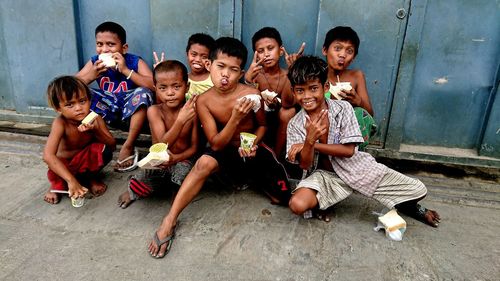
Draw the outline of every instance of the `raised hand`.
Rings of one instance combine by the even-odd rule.
[[[297,52],[297,53],[288,54],[284,46],[281,47],[285,55],[285,61],[289,67],[300,57],[301,57],[305,49],[305,47],[306,43],[304,41]]]
[[[341,89],[341,93],[340,91],[339,94],[342,98],[350,103],[354,106],[358,106],[357,107],[361,106],[362,102],[362,99],[360,95],[358,95],[358,94],[354,88],[350,89],[352,90]]]
[[[311,145],[315,143],[320,137],[326,133],[328,128],[327,126],[328,122],[325,122],[328,113],[328,109],[323,109],[314,120],[311,120],[309,116],[307,114],[306,117],[306,121],[305,125],[306,131],[306,137],[305,141]]]
[[[232,112],[232,116],[238,121],[242,119],[249,113],[252,108],[254,104],[254,102],[250,99],[243,97],[243,98],[236,102],[236,103],[233,108]]]
[[[258,60],[257,50],[256,52],[255,50],[254,55],[251,65],[250,65],[248,70],[245,75],[245,81],[252,83],[254,83],[257,76],[262,69],[263,68],[262,63],[265,60]]]
[[[192,120],[196,115],[196,103],[198,96],[199,95],[193,95],[192,98],[187,101],[181,109],[178,115],[177,119],[184,124],[190,120]]]
[[[161,52],[161,57],[162,58],[158,59],[158,55],[157,55],[156,51],[153,51],[153,59],[154,57],[153,69],[160,63],[164,61],[165,59],[165,53],[163,52]]]

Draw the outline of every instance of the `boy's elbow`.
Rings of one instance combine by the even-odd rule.
[[[346,150],[346,155],[343,157],[349,158],[353,156],[355,152],[355,148],[353,148],[351,149],[347,151]]]

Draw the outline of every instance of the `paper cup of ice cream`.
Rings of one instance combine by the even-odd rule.
[[[257,136],[253,134],[244,132],[241,132],[240,135],[240,146],[244,151],[249,152],[250,152],[255,140]]]
[[[73,207],[78,208],[83,206],[85,201],[85,197],[76,197],[78,198],[71,197],[71,202]]]

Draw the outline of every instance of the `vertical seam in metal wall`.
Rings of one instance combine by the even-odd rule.
[[[73,0],[73,4],[74,22],[77,52],[77,56],[78,60],[79,68],[80,69],[84,66],[83,51],[82,37],[81,30],[80,13],[79,4],[78,0]]]
[[[320,41],[319,32],[318,28],[319,28],[321,10],[322,2],[324,1],[320,0],[316,3],[318,3],[317,10],[317,17],[316,26],[315,31],[316,29],[316,35],[315,42],[316,44],[321,46],[321,50],[322,50],[322,45]],[[317,47],[319,46],[314,46],[313,50],[317,50]],[[317,54],[318,57],[322,56],[321,55],[321,51],[320,50],[320,54]]]
[[[493,86],[488,98],[487,105],[483,119],[481,123],[482,127],[478,135],[477,145],[477,149],[478,155],[481,150],[481,146],[482,146],[487,127],[489,123],[489,120],[493,107],[496,97],[497,99],[496,94],[498,90],[498,86],[500,78],[499,76],[500,74],[500,63],[498,66],[497,64],[497,69],[494,77]]]
[[[399,51],[399,58],[396,59],[396,54],[394,54],[394,59],[392,61],[397,61],[397,65],[392,72],[391,77],[390,83],[392,84],[390,89],[391,91],[390,96],[389,103],[387,110],[388,113],[386,122],[387,126],[385,132],[386,133],[382,136],[382,147],[385,147],[385,145],[389,130],[389,125],[391,118],[391,113],[393,108],[397,81],[398,81],[397,77],[399,73],[401,65],[401,62],[404,44],[406,38],[406,34],[409,22],[409,18],[411,14],[412,1],[410,0],[408,2],[408,9],[404,25],[402,24],[400,25],[399,30],[399,34],[402,34],[403,37],[400,44],[398,42],[398,47],[395,52],[398,53]],[[403,28],[402,33],[400,32]]]

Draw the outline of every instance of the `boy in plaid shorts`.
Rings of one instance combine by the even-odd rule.
[[[295,190],[289,202],[290,209],[295,213],[300,215],[309,210],[319,209],[324,210],[346,198],[355,190],[364,195],[375,199],[390,209],[395,208],[404,214],[435,227],[439,224],[440,218],[437,212],[422,207],[417,203],[426,196],[427,190],[423,183],[418,180],[410,178],[379,163],[368,153],[358,151],[357,144],[364,142],[352,108],[348,102],[325,99],[324,92],[328,90],[327,75],[327,65],[323,60],[312,56],[300,57],[293,65],[288,73],[295,99],[303,109],[291,119],[287,129],[287,159],[291,162],[298,163],[304,171],[304,177]]]

